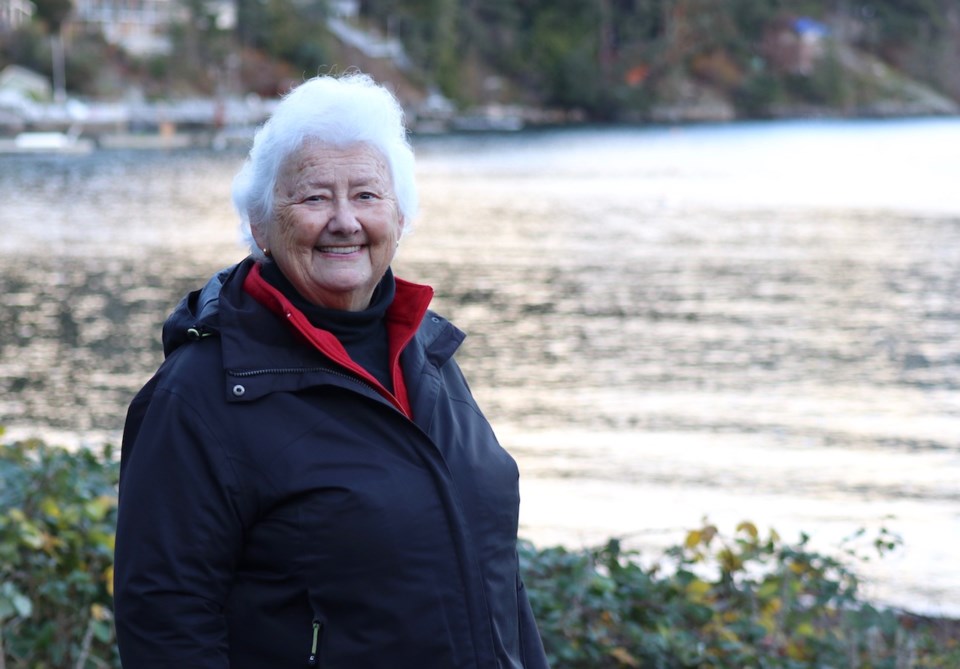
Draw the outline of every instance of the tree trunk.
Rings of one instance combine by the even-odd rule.
[[[66,100],[65,75],[65,55],[63,35],[62,27],[50,36],[51,42],[54,102],[58,104],[64,104]]]

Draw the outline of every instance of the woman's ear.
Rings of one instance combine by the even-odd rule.
[[[256,244],[261,250],[269,249],[269,244],[267,239],[267,235],[263,232],[263,228],[262,224],[253,224],[251,221],[251,233]]]

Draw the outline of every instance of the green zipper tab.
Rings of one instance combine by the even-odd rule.
[[[312,667],[316,666],[318,662],[317,656],[319,636],[321,625],[320,621],[314,620],[312,623],[312,641],[310,653],[308,660],[308,665]]]

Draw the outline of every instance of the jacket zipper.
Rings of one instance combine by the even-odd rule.
[[[338,373],[327,367],[313,367],[309,368],[270,368],[242,371],[228,371],[228,374],[238,377],[249,377],[268,374],[284,374],[314,372],[328,372],[336,374]]]
[[[319,638],[322,625],[319,620],[314,619],[312,623],[312,639],[309,657],[308,658],[308,666],[312,667],[316,667],[318,663],[318,654]]]
[[[375,392],[379,393],[373,385],[358,377],[353,375],[344,373],[328,367],[310,367],[308,368],[270,368],[242,371],[229,371],[228,374],[237,377],[249,377],[270,374],[285,374],[306,373],[325,372],[341,378],[347,379],[359,384]]]

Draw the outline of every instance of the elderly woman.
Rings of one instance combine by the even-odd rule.
[[[499,445],[452,357],[465,335],[428,309],[432,289],[393,277],[389,264],[417,208],[413,158],[396,99],[364,75],[313,78],[289,93],[257,135],[247,161],[234,183],[234,200],[251,243],[252,255],[184,298],[163,326],[165,362],[132,402],[124,428],[115,575],[116,626],[123,667],[274,669],[317,666],[328,669],[541,668],[548,666],[518,569],[516,546],[519,501],[517,464]]]

